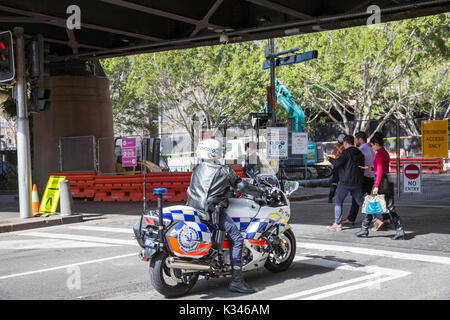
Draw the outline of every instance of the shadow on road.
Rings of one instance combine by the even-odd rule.
[[[257,290],[256,294],[248,295],[230,292],[228,286],[231,280],[231,276],[207,280],[203,279],[199,280],[189,294],[177,299],[202,299],[206,300],[213,299],[227,299],[231,298],[240,299],[245,299],[258,297],[258,292],[266,291],[266,289],[270,292],[277,292],[277,294],[268,296],[266,292],[263,297],[259,293],[260,299],[270,299],[289,294],[289,290],[295,291],[299,289],[296,284],[296,280],[303,280],[310,278],[317,277],[335,271],[335,269],[330,267],[324,267],[302,263],[301,261],[294,261],[287,271],[279,273],[272,273],[263,268],[256,270],[244,273],[245,281]],[[340,259],[334,256],[328,256],[306,255],[307,258],[315,259],[320,258],[344,264],[349,264],[355,267],[364,267],[363,265],[357,264],[355,260],[350,260]],[[273,290],[277,287],[282,287],[283,291]]]

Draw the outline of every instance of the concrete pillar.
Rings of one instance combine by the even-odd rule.
[[[43,193],[50,173],[59,171],[59,137],[88,136],[93,136],[97,138],[114,136],[112,106],[110,98],[109,82],[107,78],[91,76],[52,76],[44,78],[44,86],[51,90],[51,105],[50,109],[33,115],[33,136],[34,146],[33,150],[34,180],[38,186],[39,193]],[[114,172],[115,164],[113,139],[109,139],[108,147],[103,149],[101,161],[102,167],[109,171]]]

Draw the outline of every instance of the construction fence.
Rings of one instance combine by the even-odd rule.
[[[433,198],[427,194],[426,185],[447,179],[450,168],[448,121],[428,123],[426,119],[388,121],[381,127],[379,121],[371,121],[364,124],[354,122],[347,124],[326,124],[307,131],[308,143],[307,149],[303,154],[294,156],[292,133],[288,133],[286,152],[278,161],[272,155],[272,142],[265,127],[256,129],[249,126],[242,126],[211,128],[199,128],[190,131],[181,129],[162,131],[158,135],[146,136],[139,135],[127,137],[65,137],[60,139],[60,171],[70,178],[74,197],[94,198],[99,201],[142,201],[142,186],[145,173],[150,190],[154,186],[170,186],[172,201],[186,201],[185,192],[189,184],[191,173],[197,163],[195,150],[199,141],[208,138],[213,138],[222,142],[224,163],[231,166],[242,177],[242,166],[246,153],[245,144],[253,141],[260,156],[267,159],[274,172],[278,174],[280,167],[289,169],[285,176],[290,180],[320,179],[329,181],[332,166],[325,160],[324,154],[331,154],[339,134],[344,133],[343,126],[354,133],[363,128],[369,137],[375,130],[383,132],[385,136],[385,148],[391,156],[390,170],[393,181],[400,187],[396,188],[398,197],[414,197],[419,194],[425,200]],[[405,164],[418,164],[420,168],[421,189],[420,193],[403,192],[404,176],[403,168]],[[131,152],[136,162],[131,166],[124,157],[131,154],[124,152],[124,144],[132,140],[135,144]],[[282,132],[287,132],[286,125],[278,124],[277,128]],[[429,152],[441,151],[440,156],[429,156]],[[426,150],[425,157],[422,150]],[[307,184],[310,188],[314,184]],[[154,196],[148,194],[149,199]],[[428,144],[424,149],[423,144]]]

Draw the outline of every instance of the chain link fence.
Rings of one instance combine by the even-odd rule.
[[[78,136],[74,137],[61,137],[59,141],[59,148],[60,154],[59,163],[60,171],[63,172],[95,171],[97,170],[96,140],[94,136]]]

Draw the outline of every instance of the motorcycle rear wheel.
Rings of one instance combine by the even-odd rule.
[[[199,275],[198,273],[192,274],[189,277],[188,282],[182,282],[180,277],[178,281],[173,280],[173,277],[181,276],[181,270],[175,270],[172,275],[169,268],[167,267],[166,260],[168,258],[168,254],[163,252],[159,252],[153,256],[150,262],[150,266],[149,270],[151,282],[156,291],[168,298],[178,297],[183,295],[189,292],[196,283],[198,279]]]
[[[294,233],[288,228],[281,236],[280,238],[282,242],[278,248],[273,252],[270,253],[268,257],[264,266],[268,270],[274,273],[282,272],[288,269],[290,265],[291,265],[296,253],[296,241]]]

